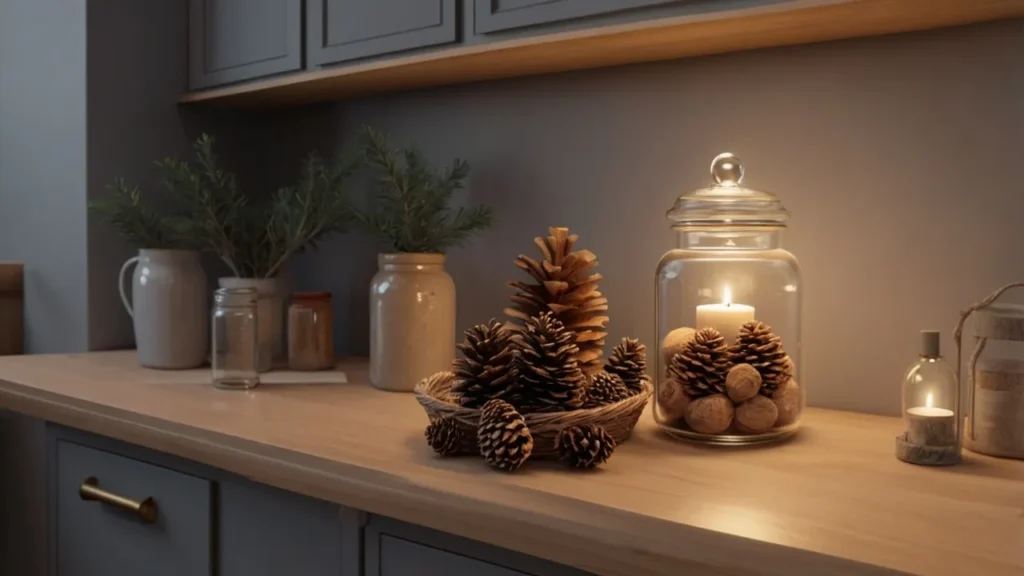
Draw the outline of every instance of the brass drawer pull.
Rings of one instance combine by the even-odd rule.
[[[90,477],[84,480],[79,490],[79,494],[82,500],[89,501],[96,501],[136,514],[143,522],[148,524],[155,523],[158,517],[158,506],[152,498],[147,498],[140,502],[114,494],[99,488],[99,480],[95,477]]]

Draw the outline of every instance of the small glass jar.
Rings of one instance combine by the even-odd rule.
[[[662,429],[676,437],[718,444],[749,444],[781,439],[796,432],[804,404],[804,387],[796,381],[799,367],[802,286],[800,268],[795,257],[781,246],[788,213],[775,195],[742,187],[743,167],[739,159],[728,152],[715,158],[711,166],[712,186],[681,195],[667,215],[677,236],[677,247],[663,255],[656,273],[656,336],[662,347],[657,357],[657,379],[654,417]]]
[[[940,355],[940,335],[938,331],[921,331],[921,348],[918,360],[908,369],[904,379],[902,393],[902,406],[907,432],[905,441],[912,446],[938,448],[958,446],[960,436],[958,412],[959,394],[958,381],[954,368]]]
[[[212,333],[212,349],[211,360],[213,385],[218,388],[231,389],[252,389],[259,385],[259,350],[257,308],[258,294],[254,288],[222,288],[215,291],[211,325]]]
[[[288,315],[288,361],[290,369],[304,371],[329,369],[334,367],[333,316],[330,292],[301,292],[292,294]]]

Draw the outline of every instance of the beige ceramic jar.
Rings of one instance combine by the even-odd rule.
[[[452,279],[444,268],[445,256],[441,254],[396,253],[378,255],[378,271],[371,283],[370,306],[371,341],[370,348],[370,380],[375,387],[386,390],[411,392],[420,379],[439,371],[448,369],[455,354],[455,287]]]

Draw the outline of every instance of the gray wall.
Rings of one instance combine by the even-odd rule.
[[[1024,146],[1024,65],[1024,33],[1020,20],[961,28],[524,79],[491,82],[350,101],[295,112],[288,126],[318,146],[349,140],[365,122],[390,131],[399,142],[416,142],[438,163],[460,154],[472,162],[470,200],[494,205],[500,222],[467,248],[451,252],[449,268],[458,288],[458,323],[461,329],[501,313],[509,291],[504,282],[519,275],[511,262],[518,253],[536,251],[530,240],[551,224],[568,225],[601,260],[602,288],[611,303],[610,337],[637,335],[650,343],[654,332],[653,273],[660,255],[675,243],[664,214],[678,193],[708,183],[707,164],[716,153],[730,149],[745,159],[749,185],[777,192],[793,214],[785,245],[802,260],[805,284],[802,381],[814,406],[898,414],[901,373],[915,357],[918,329],[942,328],[947,352],[958,311],[1002,284],[1024,276],[1024,258],[1018,244],[1024,203],[1015,169]],[[301,288],[334,289],[343,352],[367,353],[367,287],[375,268],[373,247],[361,237],[349,234],[296,261],[294,273]],[[287,143],[301,150],[304,141]]]

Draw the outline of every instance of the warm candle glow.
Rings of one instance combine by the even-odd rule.
[[[926,399],[926,407],[930,407],[929,408],[933,407],[933,395],[932,393],[928,393]]]
[[[723,303],[727,306],[731,305],[731,291],[729,287],[725,285],[723,292]]]

